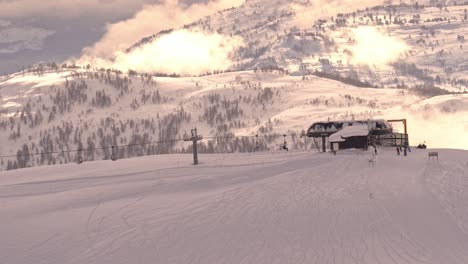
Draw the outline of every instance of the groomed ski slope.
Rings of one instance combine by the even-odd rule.
[[[287,263],[424,263],[445,264],[468,263],[468,151],[439,150],[440,161],[428,161],[426,150],[413,150],[408,157],[396,156],[393,149],[381,150],[374,168],[369,167],[370,153],[342,152],[337,155],[306,153],[267,153],[219,155],[201,155],[201,166],[192,167],[190,155],[157,156],[126,160],[93,162],[80,165],[72,164],[4,172],[0,172],[0,263],[16,264],[91,263]]]

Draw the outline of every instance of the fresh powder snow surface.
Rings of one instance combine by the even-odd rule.
[[[191,155],[153,156],[127,160],[90,162],[79,165],[73,164],[0,172],[0,263],[16,264],[65,263],[278,263],[455,263],[468,263],[468,151],[438,150],[440,161],[428,159],[428,150],[412,150],[408,157],[397,156],[395,149],[380,149],[373,168],[369,166],[370,153],[357,151],[338,152],[337,156],[305,152],[201,155],[201,166],[191,166]]]

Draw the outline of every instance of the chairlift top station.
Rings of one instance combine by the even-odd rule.
[[[393,127],[388,121],[384,120],[349,120],[347,121],[331,121],[317,122],[311,125],[307,133],[309,137],[321,137],[325,135],[328,137],[337,132],[349,126],[363,125],[367,125],[371,134],[376,135],[380,135],[389,134],[393,133]]]
[[[328,121],[316,122],[311,125],[307,131],[307,136],[314,138],[322,138],[322,146],[323,152],[326,152],[326,143],[329,142],[331,150],[356,148],[359,149],[367,149],[369,145],[374,146],[378,145],[383,146],[408,146],[407,120],[405,119],[390,120],[378,119],[370,119],[368,120],[355,120],[333,121]],[[396,122],[401,122],[404,126],[404,134],[394,132],[392,124],[390,124]]]

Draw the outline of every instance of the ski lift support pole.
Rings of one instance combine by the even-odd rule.
[[[326,145],[326,139],[329,135],[326,133],[325,133],[321,135],[322,139],[322,149],[323,153],[326,153],[327,152]]]
[[[198,135],[197,133],[197,129],[196,128],[191,130],[191,137],[189,138],[185,138],[184,141],[192,141],[193,143],[193,153],[194,165],[198,165],[199,163],[198,159],[197,142],[202,140],[203,138],[203,137]]]

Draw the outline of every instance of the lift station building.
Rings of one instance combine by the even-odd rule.
[[[407,122],[404,118],[400,120],[363,120],[337,121],[317,122],[311,125],[307,132],[307,135],[315,140],[317,139],[321,139],[322,151],[325,153],[329,144],[331,151],[345,149],[366,149],[370,146],[408,146]],[[395,133],[391,122],[402,122],[404,125],[404,134],[400,133]],[[320,148],[318,143],[316,143],[317,147]]]

